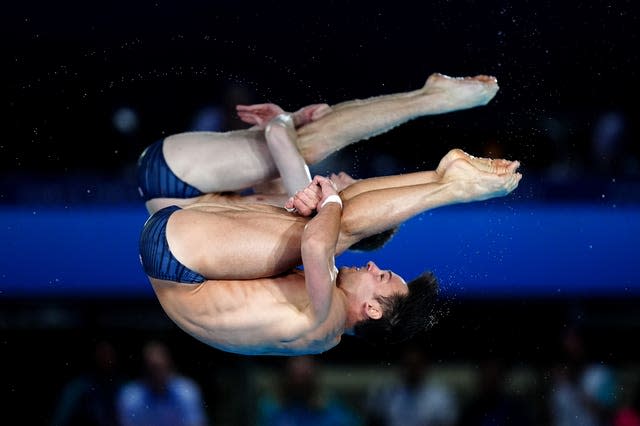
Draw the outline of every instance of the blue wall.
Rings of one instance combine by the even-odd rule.
[[[337,260],[339,265],[360,264],[372,259],[382,267],[392,269],[409,279],[425,270],[432,270],[438,275],[446,293],[460,297],[526,297],[625,296],[640,295],[640,258],[636,247],[640,241],[640,206],[628,207],[597,206],[586,204],[533,204],[476,203],[446,207],[425,213],[404,224],[391,242],[383,249],[374,253],[346,253]],[[30,210],[26,208],[4,207],[0,210],[0,219],[3,225],[0,231],[0,297],[131,297],[154,297],[138,262],[137,241],[139,231],[147,216],[142,205],[105,208],[74,207]]]

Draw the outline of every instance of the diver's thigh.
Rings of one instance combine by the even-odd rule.
[[[204,192],[212,192],[235,191],[247,188],[278,176],[277,169],[272,159],[262,133],[254,131],[235,131],[226,133],[206,132],[192,132],[173,135],[165,139],[163,150],[164,157],[169,167],[178,178]]]

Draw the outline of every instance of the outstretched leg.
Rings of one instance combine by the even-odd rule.
[[[299,110],[301,122],[310,122],[298,128],[294,140],[303,160],[308,164],[314,164],[347,145],[376,135],[417,117],[470,108],[488,103],[495,95],[498,89],[496,80],[491,77],[449,78],[438,73],[429,77],[423,88],[414,91],[340,103],[331,107],[320,105],[313,105]],[[209,132],[191,132],[173,135],[166,138],[162,148],[163,157],[174,176],[204,193],[242,190],[282,176],[282,171],[276,165],[263,131],[259,129],[248,129],[223,133]],[[181,195],[166,193],[160,201],[175,202]],[[148,208],[152,210],[150,204],[155,200],[147,200]]]
[[[502,159],[495,159],[476,157],[469,154],[460,149],[451,149],[440,161],[436,170],[386,176],[381,176],[354,181],[349,185],[341,189],[340,195],[343,200],[348,200],[362,193],[376,190],[437,182],[441,180],[453,165],[460,166],[455,160],[463,160],[479,172],[489,173],[495,175],[501,175],[513,173],[519,168],[521,162]]]
[[[441,114],[485,105],[494,97],[498,90],[497,80],[493,77],[483,75],[474,77],[455,78],[433,73],[421,89],[403,93],[378,96],[362,100],[347,101],[316,112],[315,120],[298,129],[297,145],[303,157],[308,164],[314,164],[348,145],[380,134],[411,120],[422,116]]]
[[[364,179],[347,188],[342,194],[344,204],[339,249],[344,250],[366,237],[390,229],[427,210],[447,205],[480,201],[507,195],[517,187],[523,175],[516,172],[519,165],[517,161],[511,162],[503,173],[485,171],[478,167],[468,158],[460,157],[450,162],[442,174],[434,178],[433,172],[419,172],[387,177]]]

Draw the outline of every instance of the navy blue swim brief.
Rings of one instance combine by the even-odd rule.
[[[203,195],[201,191],[178,178],[169,167],[163,155],[163,146],[164,140],[159,140],[146,148],[140,156],[137,162],[137,174],[139,193],[145,201],[156,198],[189,198]]]
[[[168,220],[171,214],[180,209],[178,206],[169,206],[158,211],[148,218],[144,225],[139,242],[139,250],[140,260],[144,270],[147,275],[154,278],[182,283],[195,284],[205,282],[204,276],[190,269],[183,265],[174,257],[169,248],[168,242],[166,238],[166,228]]]

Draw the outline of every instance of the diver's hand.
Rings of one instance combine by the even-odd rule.
[[[306,187],[296,193],[285,203],[284,208],[288,211],[297,213],[302,216],[309,216],[313,214],[317,208],[318,205],[322,199],[322,189],[315,178]]]
[[[277,105],[272,103],[263,103],[265,104],[243,105],[237,105],[236,108],[238,116],[243,122],[256,126],[259,128],[264,129],[270,120],[281,114],[286,113],[283,109]]]
[[[315,176],[313,180],[303,190],[299,191],[285,203],[284,208],[291,212],[295,212],[303,216],[309,216],[319,209],[323,202],[331,195],[338,195],[338,191],[336,185],[331,179],[321,176]]]

